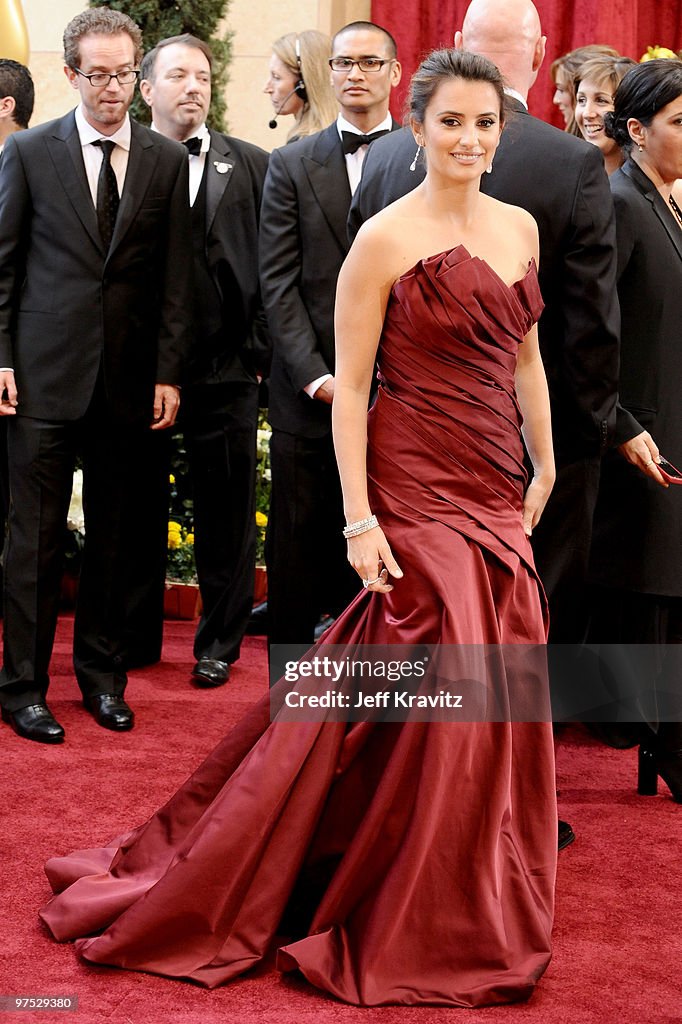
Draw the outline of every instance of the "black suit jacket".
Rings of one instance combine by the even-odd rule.
[[[268,163],[268,154],[257,146],[210,130],[210,148],[206,156],[205,232],[205,256],[208,269],[222,306],[222,329],[219,346],[213,351],[193,351],[188,369],[189,380],[210,383],[244,379],[244,370],[255,380],[255,371],[265,375],[269,369],[270,349],[266,322],[260,295],[258,268],[258,231],[263,185]]]
[[[510,110],[490,174],[483,174],[482,191],[529,211],[538,223],[540,243],[539,277],[545,308],[539,324],[540,344],[550,391],[554,442],[558,465],[599,453],[607,443],[615,418],[618,365],[618,308],[615,284],[615,233],[612,198],[599,149],[533,118],[518,100],[508,99]],[[364,163],[361,183],[354,197],[349,222],[352,237],[363,221],[418,185],[426,173],[422,161],[412,173],[409,169],[415,154],[414,138],[409,128],[373,143]]]
[[[682,470],[682,344],[682,231],[657,188],[632,160],[610,177],[615,204],[618,241],[618,290],[622,314],[620,402],[615,441],[620,444],[646,429],[650,431],[662,454]],[[601,485],[596,515],[591,574],[601,584],[667,596],[682,597],[682,487],[672,486],[666,491],[613,451],[603,460]]]
[[[261,219],[260,250],[261,287],[273,345],[273,357],[270,384],[270,422],[274,428],[307,437],[319,437],[330,431],[330,405],[309,398],[302,389],[320,376],[334,372],[334,307],[337,277],[348,250],[347,221],[352,194],[336,122],[319,132],[272,152],[264,189]]]
[[[14,368],[18,390],[18,414],[63,422],[83,416],[93,395],[101,364],[110,411],[125,421],[151,421],[154,383],[178,384],[189,342],[190,266],[179,257],[190,237],[186,152],[183,148],[133,121],[128,165],[112,243],[107,254],[103,249],[85,170],[73,111],[62,118],[9,137],[0,163],[0,365]]]

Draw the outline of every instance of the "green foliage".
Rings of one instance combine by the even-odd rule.
[[[220,22],[226,17],[230,0],[134,0],[90,0],[90,6],[106,6],[123,12],[133,19],[142,31],[145,52],[149,51],[162,39],[185,33],[189,33],[207,42],[213,51],[212,98],[208,119],[212,127],[220,131],[227,130],[225,119],[226,107],[224,94],[232,52],[232,32],[219,30]],[[132,115],[142,123],[149,124],[151,119],[150,110],[137,92],[130,110]]]

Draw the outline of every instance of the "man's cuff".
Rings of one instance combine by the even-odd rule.
[[[332,379],[332,373],[327,373],[317,378],[303,388],[304,392],[312,399],[314,398],[316,392],[325,381]]]

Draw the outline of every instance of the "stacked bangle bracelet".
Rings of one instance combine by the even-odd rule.
[[[343,530],[343,536],[347,539],[358,536],[378,526],[378,521],[376,516],[373,514],[366,518],[347,525]]]

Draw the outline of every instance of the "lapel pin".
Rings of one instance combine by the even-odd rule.
[[[215,161],[214,166],[217,172],[221,174],[224,174],[228,172],[232,169],[233,165],[229,163]]]

